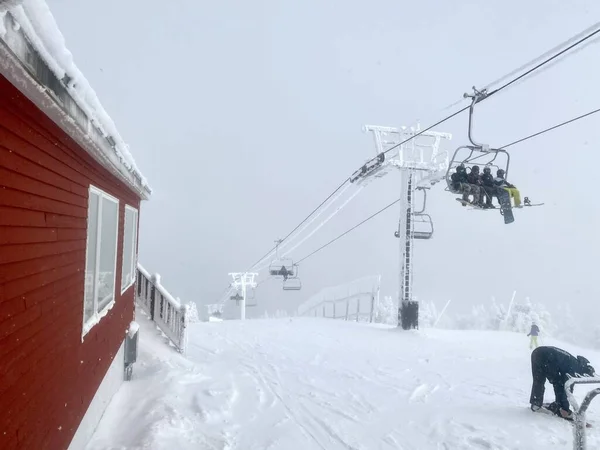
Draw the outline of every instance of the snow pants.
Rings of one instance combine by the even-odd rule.
[[[460,192],[463,194],[462,199],[469,202],[468,198],[471,193],[473,196],[473,204],[478,204],[481,199],[481,188],[475,185],[467,183],[460,183]]]
[[[547,378],[548,366],[551,362],[547,359],[545,354],[539,351],[543,349],[543,347],[532,352],[531,358],[532,374],[533,380],[530,398],[530,403],[533,405],[542,406],[544,398],[545,388],[545,383]],[[555,402],[563,409],[570,412],[570,405],[564,388],[564,384],[559,381],[561,380],[549,380],[553,386],[555,395]]]
[[[536,348],[538,347],[537,336],[531,336],[530,339],[530,349]]]
[[[521,200],[520,191],[516,188],[505,188],[503,189],[509,193],[510,198],[513,198],[515,207],[519,207],[521,204]]]

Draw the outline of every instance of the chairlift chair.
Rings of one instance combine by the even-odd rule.
[[[295,277],[288,278],[283,281],[283,290],[292,290],[294,291],[301,290],[302,285],[301,284],[301,280],[297,276]]]
[[[256,307],[258,303],[255,294],[255,289],[251,289],[247,291],[246,302],[246,308],[251,307]]]
[[[269,267],[269,275],[279,278],[281,277],[286,278],[295,276],[295,267],[291,258],[275,258],[271,263]]]
[[[294,264],[294,276],[290,277],[284,278],[282,286],[283,290],[300,290],[302,285],[301,286],[301,281],[299,277],[298,276],[298,266]]]
[[[431,239],[433,235],[434,231],[433,222],[429,214],[413,214],[413,227],[414,225],[413,235],[414,239]]]
[[[449,163],[446,173],[446,180],[449,192],[456,193],[452,185],[451,176],[461,164],[466,168],[469,169],[476,165],[485,167],[489,166],[504,170],[505,178],[508,179],[509,168],[510,164],[510,155],[506,150],[493,148],[486,144],[481,144],[474,141],[473,134],[473,118],[475,105],[480,101],[486,98],[488,94],[486,90],[479,91],[473,88],[475,94],[465,94],[463,96],[473,98],[469,110],[468,133],[468,138],[471,144],[458,147],[454,153]],[[500,154],[503,157],[499,158]]]

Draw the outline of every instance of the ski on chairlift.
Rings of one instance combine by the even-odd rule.
[[[526,196],[521,204],[520,193],[516,187],[507,181],[510,164],[510,154],[503,148],[493,148],[486,144],[480,144],[474,141],[472,133],[473,125],[474,108],[477,103],[487,97],[487,90],[479,91],[473,87],[474,94],[465,94],[463,96],[473,98],[469,110],[468,137],[471,145],[462,145],[456,149],[448,166],[446,174],[447,190],[454,194],[462,194],[462,198],[456,198],[464,206],[469,206],[474,209],[483,210],[492,210],[497,209],[493,204],[493,197],[497,199],[500,206],[499,210],[504,219],[505,225],[514,222],[514,216],[512,211],[511,198],[517,208],[521,208],[544,205],[541,203],[533,204]],[[474,197],[471,201],[470,196]]]

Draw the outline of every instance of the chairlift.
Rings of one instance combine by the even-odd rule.
[[[504,176],[507,180],[510,166],[510,155],[506,150],[493,148],[486,144],[481,144],[474,141],[472,132],[473,128],[474,107],[480,101],[486,98],[488,94],[486,89],[479,91],[473,88],[474,94],[465,94],[463,96],[473,98],[469,109],[468,138],[471,144],[458,147],[455,151],[449,163],[446,175],[447,189],[454,194],[459,194],[453,187],[451,177],[459,166],[464,166],[469,172],[474,165],[492,168],[492,173],[496,172],[500,169],[504,170]]]
[[[413,214],[413,227],[414,225],[413,235],[414,239],[431,239],[433,235],[434,231],[433,222],[429,214]]]
[[[246,308],[251,307],[256,307],[258,303],[257,304],[257,300],[255,296],[255,289],[251,289],[247,291],[246,302]]]
[[[289,277],[293,277],[295,274],[295,266],[291,258],[279,257],[278,250],[279,246],[283,240],[279,239],[276,240],[275,255],[275,259],[271,263],[269,267],[269,274],[274,277],[287,279]]]
[[[300,278],[296,277],[294,277],[288,278],[283,281],[283,290],[296,290],[294,291],[301,290],[302,284]]]
[[[275,258],[271,263],[269,268],[269,272],[271,276],[277,277],[281,277],[286,278],[295,276],[295,267],[291,258]]]
[[[230,296],[230,300],[234,300],[234,301],[238,302],[242,300],[243,300],[243,296],[238,292],[235,293],[237,294]]]
[[[285,278],[284,277],[283,283],[283,287],[282,285],[283,290],[300,290],[302,286],[300,278],[298,276],[298,266],[294,264],[294,271],[295,275],[291,277]]]

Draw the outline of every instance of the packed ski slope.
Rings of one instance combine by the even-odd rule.
[[[531,378],[527,337],[515,333],[433,330],[405,332],[389,327],[320,319],[272,319],[193,324],[191,330],[188,356],[183,357],[167,346],[152,325],[142,317],[140,358],[133,381],[125,384],[110,405],[87,450],[126,449],[296,449],[300,450],[319,449],[493,449],[572,448],[572,425],[553,417],[533,413],[527,408]],[[588,431],[589,448],[600,447],[600,404],[591,407],[588,417],[597,427]],[[570,351],[586,355],[596,366],[600,366],[600,354],[548,340]],[[548,385],[547,398],[553,393]],[[583,391],[575,393],[581,399]]]

